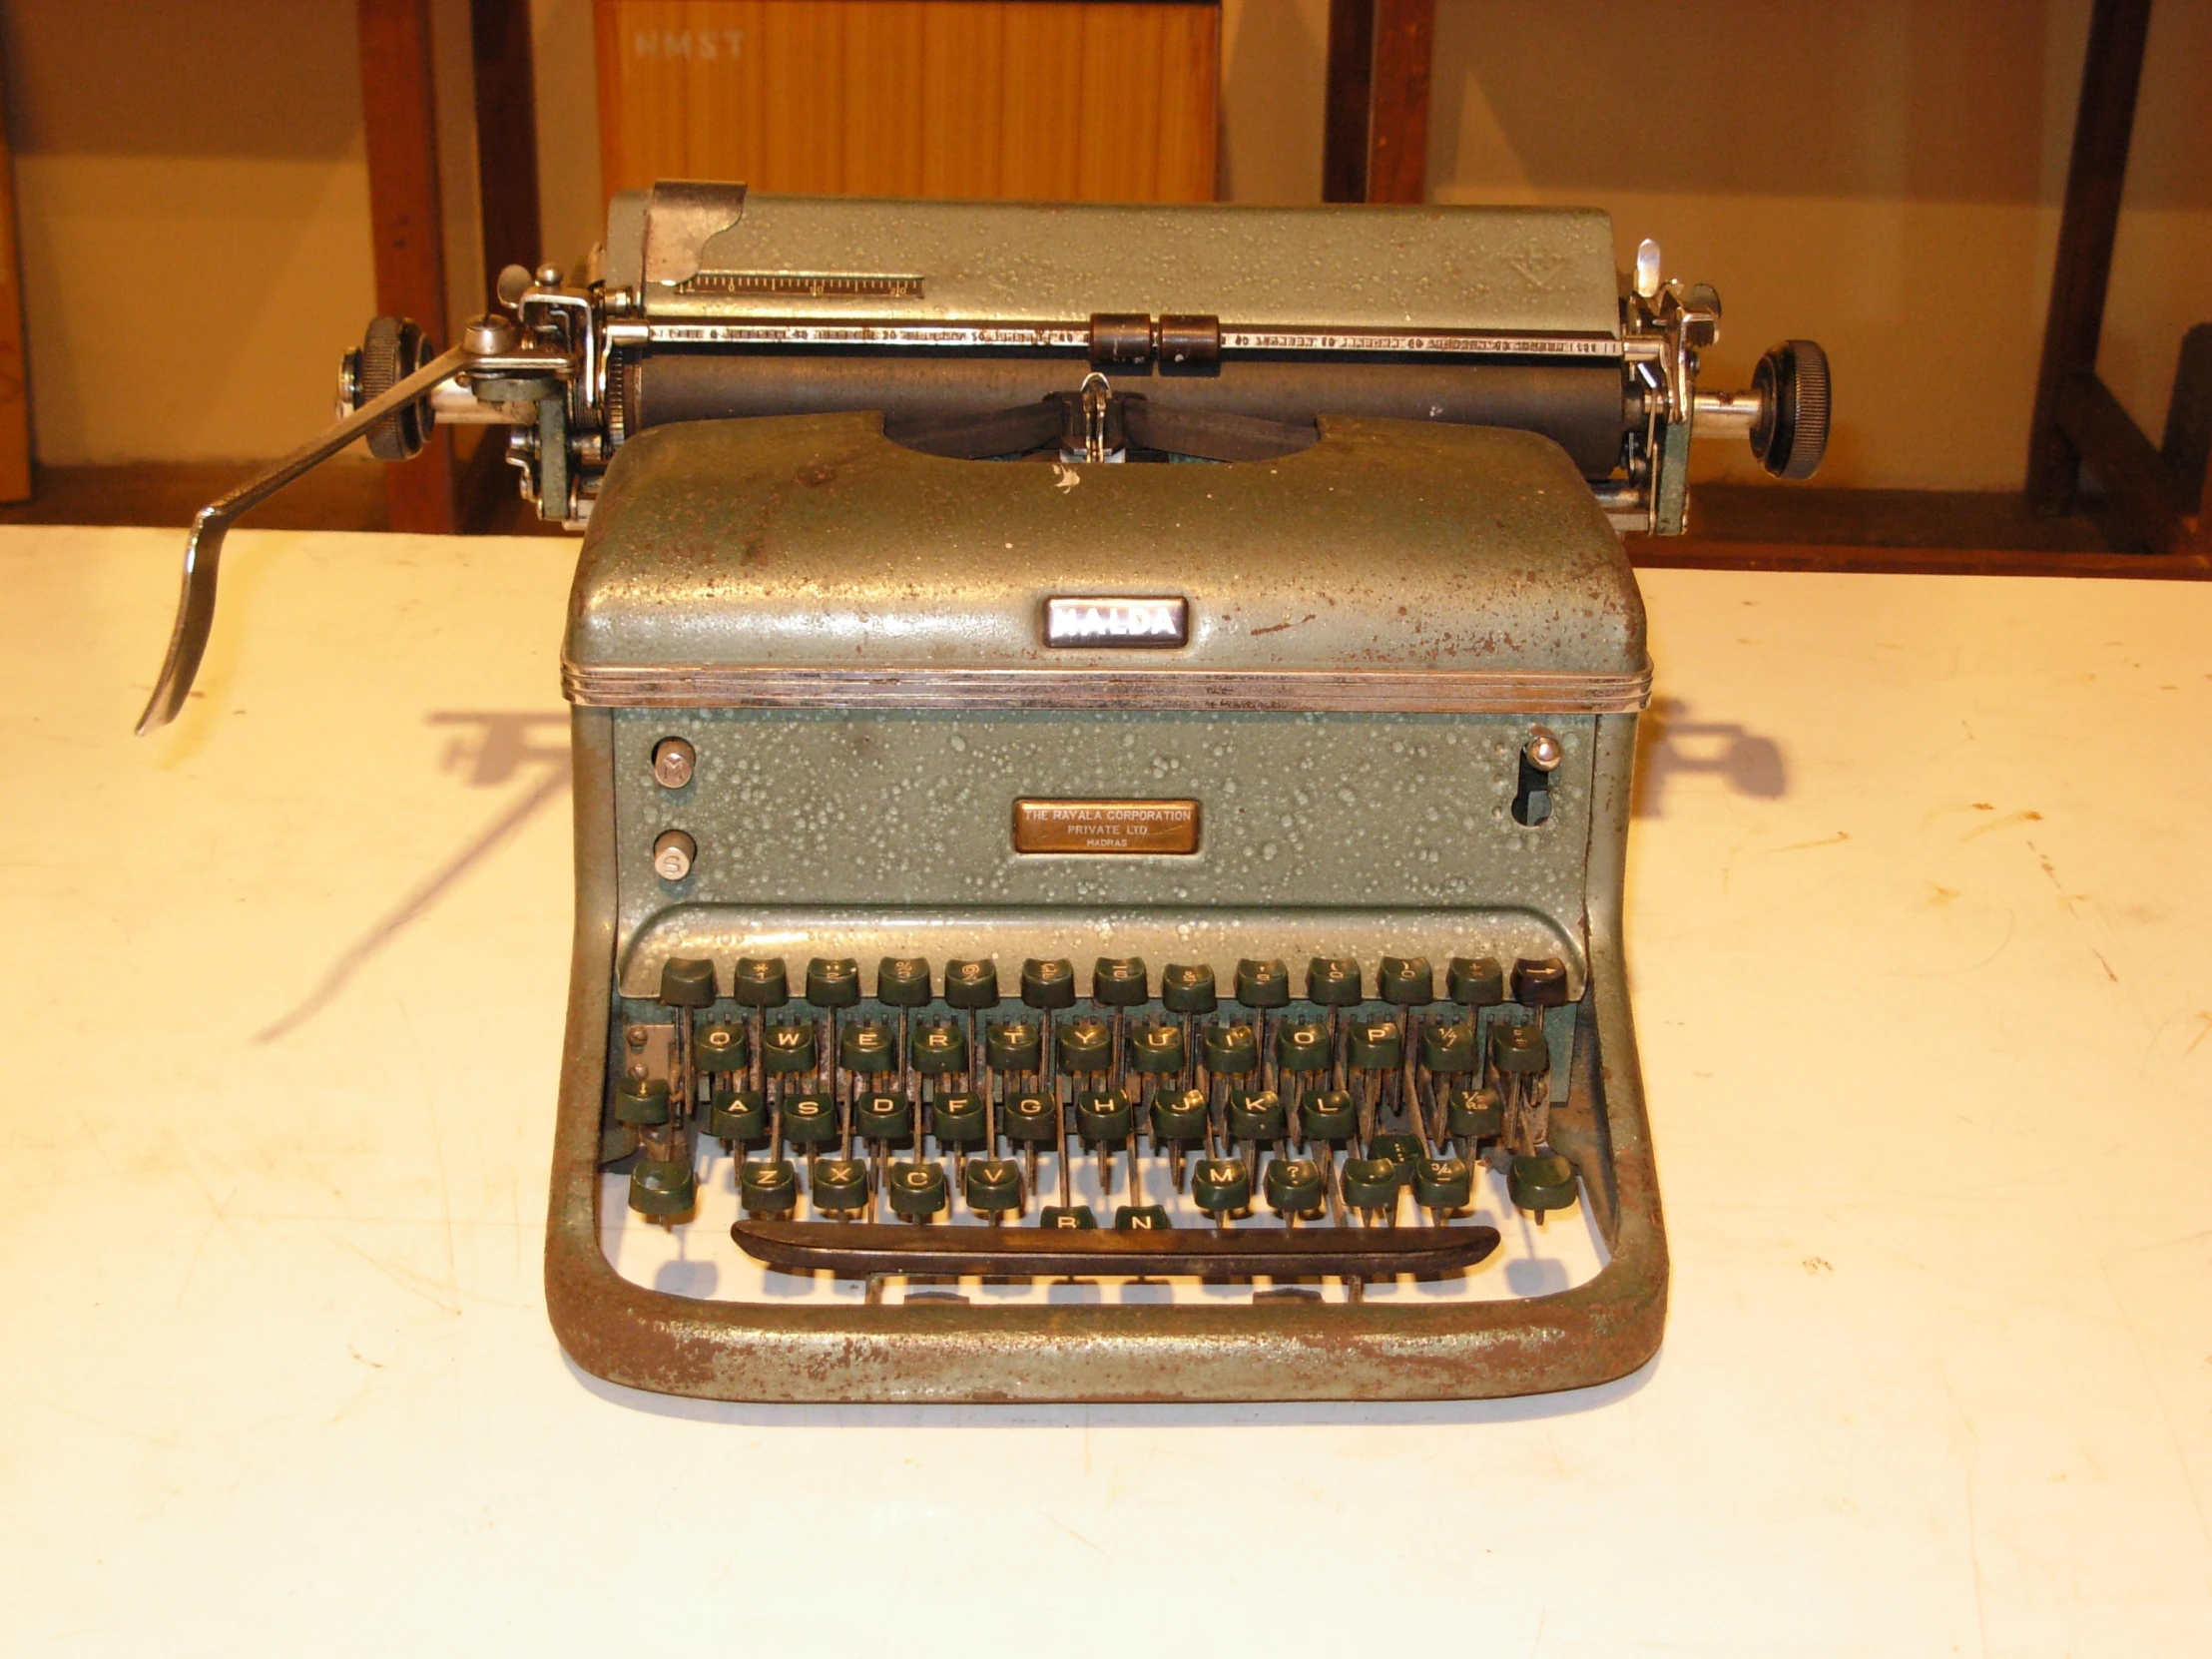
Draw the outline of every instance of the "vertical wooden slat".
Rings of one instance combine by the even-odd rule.
[[[1159,7],[1086,4],[1068,8],[1081,17],[1081,115],[1078,134],[1076,196],[1091,201],[1145,201],[1155,198],[1161,101],[1159,69],[1164,41],[1164,20]]]
[[[480,225],[481,276],[479,304],[487,304],[499,272],[509,264],[535,268],[543,256],[535,112],[534,57],[528,0],[471,0],[471,41]],[[513,497],[513,471],[505,463],[504,431],[481,428],[458,485],[460,524],[471,531],[485,527]]]
[[[1082,118],[1084,6],[1071,4],[1012,4],[1006,8],[1003,55],[1001,193],[1011,199],[1070,200],[1078,197]]]
[[[1209,5],[1166,7],[1159,73],[1161,83],[1158,161],[1154,199],[1167,202],[1208,202],[1216,198],[1219,151],[1219,9]]]
[[[634,98],[630,87],[625,35],[629,21],[625,9],[614,0],[596,0],[594,12],[595,54],[595,77],[603,194],[610,196],[635,187],[631,183],[628,129]]]
[[[911,197],[921,194],[923,81],[925,0],[857,0],[847,6],[843,66],[843,190],[856,195]]]
[[[445,333],[445,285],[428,0],[357,0],[376,297],[380,312],[413,318],[443,344]],[[439,429],[416,458],[386,467],[386,489],[394,531],[447,533],[455,529],[454,466],[450,431]]]
[[[763,49],[769,67],[763,98],[765,125],[761,155],[764,187],[801,194],[833,194],[843,191],[843,146],[839,141],[844,119],[842,54],[847,7],[809,0],[764,0]]]
[[[26,358],[12,157],[9,141],[4,96],[0,96],[0,502],[30,500],[33,490]]]
[[[2061,514],[2072,506],[2080,461],[2079,451],[2059,428],[2057,409],[2065,384],[2073,374],[2094,373],[2113,245],[2115,241],[2148,22],[2149,0],[2097,0],[2092,16],[2030,431],[2025,495],[2033,511]]]
[[[1330,0],[1325,116],[1323,201],[1347,204],[1367,201],[1370,121],[1373,88],[1375,0]]]
[[[1376,0],[1366,200],[1376,203],[1418,204],[1424,200],[1434,0]]]
[[[537,149],[533,43],[528,0],[471,0],[472,46],[483,269],[487,286],[507,264],[535,267],[543,255]]]
[[[1004,7],[995,0],[937,0],[925,5],[921,81],[922,195],[937,198],[993,198],[1001,192],[1001,88],[1004,58]]]

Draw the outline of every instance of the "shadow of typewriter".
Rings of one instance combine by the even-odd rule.
[[[1236,1403],[1031,1403],[926,1405],[734,1403],[647,1392],[593,1377],[563,1353],[561,1361],[578,1386],[609,1404],[667,1418],[769,1428],[820,1426],[830,1422],[861,1429],[970,1428],[1057,1428],[1386,1425],[1474,1425],[1550,1419],[1602,1409],[1642,1391],[1666,1359],[1663,1349],[1627,1376],[1593,1387],[1504,1398],[1419,1401],[1259,1401]]]
[[[1666,792],[1677,780],[1716,776],[1731,792],[1760,800],[1778,800],[1788,792],[1784,753],[1773,738],[1749,732],[1739,723],[1690,720],[1690,706],[1678,699],[1654,699],[1640,722],[1633,817],[1654,819],[1663,815]]]
[[[438,762],[441,773],[462,773],[467,788],[493,790],[523,786],[500,814],[337,954],[316,983],[291,1008],[254,1035],[255,1043],[273,1043],[308,1022],[336,999],[361,968],[405,929],[428,912],[465,876],[511,839],[530,820],[569,789],[571,777],[565,714],[437,711],[427,716],[429,726],[453,730]]]

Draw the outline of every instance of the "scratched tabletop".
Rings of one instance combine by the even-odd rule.
[[[678,1401],[597,1382],[564,1360],[545,1321],[539,1269],[570,919],[565,726],[555,676],[569,543],[267,533],[236,537],[207,672],[177,727],[131,738],[168,630],[180,546],[169,532],[0,529],[0,1648],[79,1654],[541,1652],[1256,1653],[2164,1655],[2212,1650],[2212,589],[2178,584],[1664,572],[1645,576],[1658,676],[1632,842],[1627,940],[1675,1272],[1665,1347],[1638,1375],[1582,1393],[1459,1405],[799,1409]]]

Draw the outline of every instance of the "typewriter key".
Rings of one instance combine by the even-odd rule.
[[[1072,1006],[1075,1000],[1074,968],[1071,961],[1064,959],[1045,960],[1031,959],[1024,962],[1021,978],[1021,992],[1024,1003],[1033,1008],[1055,1010]]]
[[[1370,1150],[1372,1159],[1391,1164],[1397,1184],[1402,1187],[1410,1183],[1412,1161],[1423,1154],[1418,1137],[1410,1134],[1392,1133],[1379,1135],[1374,1138]]]
[[[1420,1062],[1425,1071],[1438,1076],[1456,1075],[1474,1070],[1477,1058],[1472,1025],[1436,1023],[1426,1026],[1420,1034]]]
[[[1448,995],[1452,1001],[1474,1008],[1485,1008],[1504,1001],[1504,984],[1502,971],[1497,961],[1491,957],[1469,958],[1452,958],[1448,965],[1447,976]]]
[[[929,1111],[930,1133],[941,1150],[956,1150],[964,1156],[966,1151],[984,1144],[986,1127],[983,1102],[980,1096],[966,1092],[944,1095],[932,1103]]]
[[[1384,957],[1381,965],[1379,988],[1382,1000],[1394,1006],[1407,1007],[1425,1006],[1434,1000],[1434,974],[1428,959],[1421,957],[1402,958]]]
[[[1169,965],[1163,972],[1161,994],[1163,1003],[1168,1011],[1179,1014],[1196,1015],[1212,1013],[1219,1007],[1215,979],[1211,965]]]
[[[817,957],[810,961],[807,972],[806,1000],[817,1008],[835,1009],[856,1006],[860,999],[857,961],[848,958],[830,959]]]
[[[1109,1072],[1111,1059],[1111,1029],[1105,1022],[1086,1016],[1062,1021],[1058,1026],[1056,1049],[1060,1069],[1076,1076],[1100,1077]]]
[[[1566,1005],[1569,979],[1564,964],[1556,958],[1516,960],[1512,973],[1513,1001],[1529,1009],[1540,1009]]]
[[[1307,999],[1318,1005],[1334,1008],[1356,1005],[1363,1000],[1363,977],[1360,963],[1355,958],[1330,958],[1314,957],[1309,964]]]
[[[818,1048],[816,1031],[812,1023],[800,1024],[771,1025],[764,1034],[763,1051],[764,1070],[768,1075],[785,1078],[813,1073],[817,1067]]]
[[[1318,1215],[1324,1205],[1324,1183],[1320,1164],[1315,1160],[1275,1158],[1267,1165],[1263,1185],[1269,1205],[1288,1222]]]
[[[1287,1131],[1287,1113],[1281,1097],[1272,1091],[1251,1091],[1235,1090],[1228,1093],[1226,1117],[1229,1137],[1236,1142],[1272,1144],[1282,1141]]]
[[[1060,1119],[1056,1102],[1041,1095],[1026,1094],[1008,1097],[1004,1106],[1002,1125],[1006,1139],[1022,1149],[1025,1177],[1031,1191],[1037,1187],[1037,1162],[1040,1146],[1058,1146],[1060,1132]]]
[[[1288,1023],[1277,1028],[1274,1045],[1276,1062],[1279,1069],[1302,1077],[1328,1070],[1331,1064],[1332,1046],[1329,1029],[1325,1025]]]
[[[964,1195],[971,1210],[997,1225],[1007,1214],[1020,1212],[1024,1206],[1024,1187],[1020,1168],[1012,1160],[994,1159],[976,1159],[967,1164],[962,1183]]]
[[[866,1076],[873,1076],[892,1070],[895,1062],[892,1034],[888,1027],[879,1023],[863,1023],[845,1028],[839,1036],[838,1064],[847,1071]]]
[[[697,1200],[696,1180],[691,1160],[687,1157],[660,1159],[641,1157],[632,1168],[629,1192],[629,1206],[634,1212],[655,1220],[666,1221],[685,1216],[695,1209]]]
[[[671,1008],[698,1009],[710,1007],[717,998],[715,972],[712,960],[672,957],[664,961],[659,997],[662,1004]]]
[[[840,1157],[816,1157],[811,1162],[809,1175],[810,1195],[815,1211],[831,1220],[851,1220],[872,1208],[872,1194],[866,1165],[858,1160]]]
[[[766,1143],[771,1132],[770,1116],[767,1105],[759,1091],[722,1089],[714,1091],[707,1116],[706,1127],[708,1133],[719,1138],[734,1152],[754,1149]]]
[[[795,1147],[820,1147],[835,1144],[840,1138],[838,1115],[833,1102],[829,1097],[818,1094],[796,1094],[778,1101],[776,1119],[783,1141]]]
[[[1359,1213],[1367,1224],[1394,1223],[1397,1197],[1400,1184],[1397,1164],[1386,1158],[1353,1158],[1342,1165],[1340,1184],[1344,1202]]]
[[[1252,1189],[1249,1169],[1240,1159],[1205,1159],[1194,1168],[1191,1186],[1193,1201],[1200,1210],[1222,1227],[1249,1210]]]
[[[1556,1153],[1536,1155],[1515,1155],[1508,1168],[1508,1195],[1517,1208],[1534,1212],[1541,1226],[1550,1210],[1572,1208],[1578,1197],[1574,1170],[1566,1158]]]
[[[738,1170],[739,1202],[747,1214],[766,1220],[787,1220],[796,1209],[798,1198],[797,1173],[789,1159],[741,1162]]]
[[[749,1046],[744,1028],[736,1025],[717,1025],[700,1028],[696,1033],[694,1046],[699,1069],[710,1074],[720,1074],[740,1071],[746,1066]]]
[[[1214,1024],[1204,1028],[1202,1042],[1207,1070],[1215,1077],[1223,1078],[1249,1076],[1259,1068],[1258,1043],[1253,1027],[1245,1024]]]
[[[1036,1021],[1008,1021],[990,1025],[985,1032],[985,1059],[988,1069],[1002,1074],[1025,1075],[1036,1073],[1041,1067],[1042,1045],[1040,1026]]]
[[[987,959],[969,960],[955,959],[947,963],[945,971],[945,1000],[953,1008],[965,1011],[996,1007],[1000,1000],[995,961]]]
[[[876,1092],[856,1096],[852,1109],[853,1132],[859,1138],[877,1147],[904,1149],[911,1145],[912,1117],[906,1096],[893,1092]]]
[[[879,960],[876,984],[876,999],[885,1005],[901,1009],[924,1007],[932,1000],[930,968],[925,958],[885,958]]]
[[[1454,1157],[1440,1159],[1423,1156],[1413,1162],[1412,1181],[1415,1204],[1430,1212],[1432,1222],[1440,1226],[1447,1217],[1461,1213],[1471,1204],[1472,1177],[1470,1168],[1462,1158]]]
[[[1096,1218],[1089,1207],[1064,1203],[1060,1205],[1044,1207],[1040,1212],[1039,1227],[1047,1229],[1077,1231],[1097,1230]]]
[[[669,1083],[661,1078],[625,1078],[617,1085],[614,1114],[617,1122],[634,1127],[653,1127],[668,1124],[671,1115]]]
[[[1141,1075],[1153,1077],[1177,1077],[1184,1071],[1187,1054],[1184,1028],[1179,1024],[1160,1023],[1133,1027],[1129,1033],[1128,1047],[1133,1068]]]
[[[1306,1143],[1340,1144],[1356,1138],[1358,1131],[1358,1107],[1349,1091],[1329,1091],[1309,1095],[1301,1102],[1301,1127]]]
[[[1398,1069],[1404,1054],[1403,1032],[1395,1019],[1382,1018],[1353,1022],[1349,1032],[1349,1057],[1353,1069],[1363,1072],[1391,1073]]]
[[[967,1045],[965,1033],[958,1025],[947,1023],[935,1025],[920,1025],[912,1029],[908,1046],[909,1063],[918,1075],[934,1079],[965,1072],[967,1067]]]
[[[1165,1209],[1159,1206],[1132,1203],[1116,1207],[1113,1227],[1118,1231],[1167,1231],[1173,1227]]]
[[[1249,1008],[1270,1009],[1287,1006],[1291,998],[1288,965],[1280,960],[1260,960],[1246,959],[1239,962],[1236,972],[1235,1000]]]
[[[740,957],[736,963],[733,978],[733,999],[742,1006],[753,1008],[781,1007],[790,1000],[785,961],[781,958],[760,958]]]
[[[1447,1130],[1462,1157],[1472,1156],[1481,1143],[1495,1138],[1502,1132],[1502,1106],[1499,1094],[1490,1088],[1471,1091],[1462,1090],[1451,1093],[1447,1104]]]
[[[943,1170],[935,1163],[906,1163],[893,1166],[887,1183],[892,1212],[905,1219],[920,1222],[928,1221],[945,1209],[947,1188]]]
[[[1208,1122],[1207,1105],[1204,1095],[1197,1090],[1177,1091],[1162,1089],[1153,1096],[1150,1109],[1151,1131],[1156,1144],[1196,1144],[1204,1139]]]
[[[1101,1193],[1110,1192],[1113,1186],[1113,1155],[1132,1140],[1134,1125],[1134,1110],[1125,1096],[1109,1092],[1085,1092],[1076,1097],[1077,1134],[1097,1155]]]
[[[1507,1149],[1517,1155],[1532,1155],[1541,1151],[1548,1136],[1551,1057],[1541,1024],[1516,1025],[1501,1023],[1491,1029],[1490,1060],[1503,1110],[1502,1139]]]
[[[1092,986],[1092,1000],[1104,1006],[1123,1008],[1141,1005],[1149,1000],[1148,971],[1142,958],[1101,958],[1095,962]]]
[[[1210,1126],[1206,1095],[1198,1089],[1178,1091],[1163,1088],[1153,1096],[1150,1108],[1150,1130],[1155,1151],[1166,1148],[1170,1161],[1171,1180],[1178,1191],[1184,1186],[1186,1149],[1205,1142]]]

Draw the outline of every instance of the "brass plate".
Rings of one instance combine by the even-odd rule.
[[[1197,800],[1023,800],[1014,803],[1013,848],[1019,853],[1084,853],[1189,854],[1198,851],[1201,808]]]

